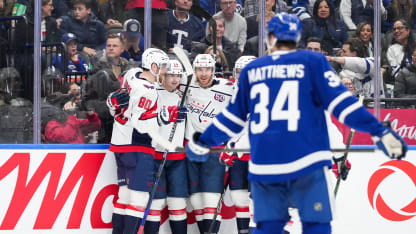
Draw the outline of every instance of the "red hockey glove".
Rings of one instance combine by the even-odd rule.
[[[163,107],[159,114],[159,119],[165,124],[167,124],[171,122],[183,122],[186,117],[187,110],[186,107],[170,106],[166,107]]]
[[[349,161],[347,159],[344,164],[342,164],[344,157],[337,158],[333,157],[333,163],[332,170],[338,180],[339,175],[341,175],[342,180],[346,180],[346,179],[351,168],[351,165]]]
[[[219,157],[220,161],[221,164],[225,164],[227,166],[233,166],[234,164],[234,160],[237,159],[237,156],[229,154],[225,152],[221,152]]]

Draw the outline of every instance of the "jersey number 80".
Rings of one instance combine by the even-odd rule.
[[[300,118],[300,111],[298,107],[299,82],[295,80],[296,81],[285,81],[283,82],[271,108],[271,110],[268,109],[269,101],[270,90],[268,86],[264,83],[260,83],[255,85],[251,88],[250,95],[250,99],[255,99],[259,94],[259,101],[254,107],[254,113],[259,114],[259,121],[257,122],[252,120],[250,123],[250,129],[252,134],[259,134],[265,131],[269,125],[269,121],[284,120],[288,120],[288,131],[297,131],[298,127],[298,121]],[[284,104],[288,101],[287,110],[283,110]]]

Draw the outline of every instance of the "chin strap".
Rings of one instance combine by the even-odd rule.
[[[266,41],[267,51],[269,55],[270,55],[272,51],[271,51],[274,46],[278,40],[276,39],[278,38],[274,38],[272,41],[272,43],[269,43],[270,40],[267,38]]]

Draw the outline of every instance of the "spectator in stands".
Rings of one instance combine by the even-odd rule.
[[[340,12],[341,18],[344,22],[348,29],[348,30],[355,31],[359,23],[364,22],[369,22],[373,25],[373,10],[374,12],[373,3],[374,0],[341,0],[340,7]],[[387,16],[387,12],[384,7],[380,0],[380,11],[382,21],[386,20]]]
[[[93,69],[92,73],[94,74],[100,70],[107,69],[111,71],[115,77],[119,77],[121,73],[129,69],[130,67],[129,61],[121,56],[125,48],[125,43],[123,39],[117,34],[109,34],[106,40],[105,55],[100,58],[96,64],[93,64]]]
[[[90,0],[73,0],[73,10],[71,16],[62,16],[62,22],[60,28],[60,34],[62,35],[69,32],[74,34],[77,36],[78,44],[77,46],[79,51],[83,51],[85,53],[90,56],[94,56],[97,52],[97,50],[104,48],[105,37],[106,31],[103,22],[97,19],[97,17],[91,13],[91,5]]]
[[[236,43],[241,52],[240,56],[243,51],[247,38],[247,24],[245,18],[235,12],[237,5],[237,0],[220,0],[221,11],[214,15],[224,19],[224,25],[225,29],[224,36],[231,41]]]
[[[347,87],[350,92],[355,95],[355,90],[353,82],[353,79],[349,78],[349,77],[345,75],[340,77],[341,79],[341,83],[346,87]]]
[[[65,15],[69,15],[68,14],[70,11],[66,0],[53,0],[53,6],[54,10],[52,12],[52,16],[55,18],[59,18]]]
[[[89,109],[93,109],[97,112],[101,122],[101,127],[99,131],[98,138],[98,143],[109,143],[111,138],[113,123],[114,119],[110,114],[106,105],[107,96],[112,92],[113,92],[120,88],[119,76],[124,72],[131,68],[130,63],[125,58],[119,57],[124,50],[124,41],[116,34],[111,34],[107,36],[105,52],[105,56],[99,59],[98,63],[92,67],[94,67],[93,75],[88,77],[87,82],[82,86],[83,91],[82,94],[85,95],[86,104]]]
[[[0,143],[32,143],[33,129],[32,115],[33,113],[33,107],[31,102],[20,97],[19,93],[22,82],[19,72],[14,67],[5,67],[0,69]]]
[[[363,95],[366,97],[374,97],[374,83],[373,78],[375,74],[374,69],[374,58],[370,57],[367,57],[367,52],[365,47],[358,38],[350,38],[344,43],[343,48],[340,54],[342,56],[340,57],[327,56],[329,62],[334,62],[340,64],[343,68],[339,75],[343,77],[346,76],[353,79],[354,85],[355,90],[357,95]],[[380,97],[384,97],[384,86],[383,82],[380,82]]]
[[[244,50],[243,55],[253,55],[257,57],[259,56],[258,54],[259,38],[257,34],[256,36],[249,38],[246,42],[246,44]],[[268,12],[266,12],[266,17],[265,24],[267,25],[270,20],[274,15],[274,13],[270,11]],[[257,27],[258,29],[258,26]],[[266,49],[266,46],[265,47]]]
[[[327,0],[317,0],[314,5],[313,12],[313,18],[309,18],[302,21],[303,27],[301,44],[301,48],[305,46],[306,39],[310,37],[319,37],[322,41],[322,50],[326,52],[331,55],[333,54],[333,48],[341,48],[343,43],[347,40],[348,34],[345,26],[343,22],[336,18],[335,11],[331,1]]]
[[[246,18],[253,16],[258,14],[258,0],[245,0],[244,3],[244,8],[243,13],[242,15]],[[289,8],[287,3],[283,0],[277,0],[272,10],[273,11],[277,13],[284,12],[288,12]]]
[[[122,33],[121,33],[123,41],[124,41],[124,50],[120,57],[122,57],[130,61],[141,62],[141,57],[144,50],[144,38],[141,33],[141,26],[139,22],[135,19],[128,19],[128,20],[124,22],[123,27]]]
[[[251,38],[257,35],[258,35],[258,27],[259,15],[257,14],[249,17],[244,17],[246,18],[247,26],[247,39]],[[274,10],[275,8],[275,0],[266,0],[266,7],[265,11],[266,15],[267,18],[268,14],[275,14]]]
[[[309,50],[316,52],[318,52],[322,53],[321,42],[322,42],[319,38],[315,37],[311,37],[306,40],[306,49]]]
[[[199,5],[207,11],[210,15],[214,15],[220,11],[221,11],[220,2],[220,0],[200,0],[200,4]],[[241,14],[243,10],[243,4],[241,0],[236,0],[236,6],[235,11],[236,13]]]
[[[67,72],[85,72],[89,70],[89,66],[88,64],[82,57],[79,53],[77,49],[77,37],[72,33],[65,33],[62,38],[62,42],[66,45],[66,58],[62,58],[63,55],[54,56],[52,59],[52,65],[59,70],[64,73]],[[66,68],[65,70],[65,66],[66,64]]]
[[[7,17],[12,15],[13,6],[16,1],[17,0],[0,0],[0,16],[3,17]]]
[[[217,27],[217,31],[216,35],[213,35],[213,30],[212,26],[208,26],[208,33],[205,38],[204,38],[199,42],[194,43],[192,47],[191,55],[190,56],[191,60],[196,57],[196,55],[203,53],[211,44],[212,46],[215,39],[216,47],[222,49],[228,62],[230,67],[234,67],[234,63],[241,53],[237,46],[237,44],[232,42],[224,36],[224,19],[217,16],[213,17],[216,22]]]
[[[74,115],[65,113],[65,108],[63,115],[59,118],[51,120],[46,124],[44,133],[45,139],[47,143],[57,143],[80,144],[84,144],[85,142],[83,133],[87,133],[97,131],[100,127],[100,120],[97,114],[93,111],[87,111],[87,119],[79,119]]]
[[[222,50],[220,49],[216,49],[216,54],[215,58],[216,62],[216,67],[215,72],[217,77],[222,76],[220,77],[224,77],[224,73],[229,72],[230,72],[228,62]],[[213,46],[211,44],[204,52],[204,54],[209,54],[213,56],[214,54],[213,50]]]
[[[189,52],[191,51],[191,47],[192,41],[200,41],[205,35],[204,27],[201,20],[195,16],[189,13],[190,10],[193,4],[191,0],[175,0],[175,10],[169,10],[168,13],[169,25],[167,33],[167,48],[170,49],[174,47],[180,47]]]
[[[168,24],[167,7],[165,1],[155,0],[151,0],[152,4],[151,3],[152,11],[151,18],[152,22],[151,27],[151,41],[153,46],[162,49],[166,49],[166,33],[168,29]],[[144,8],[145,0],[129,0],[126,5],[126,9],[128,10],[128,14],[129,18],[133,18],[138,20],[140,22],[145,22],[144,17]]]
[[[411,64],[412,58],[411,60],[411,55],[414,48],[416,48],[416,44],[415,39],[411,31],[410,26],[405,20],[401,19],[394,22],[393,27],[393,39],[391,43],[388,47],[386,54],[387,61],[392,70],[392,77],[395,78],[403,67],[406,67]]]
[[[395,80],[394,87],[394,97],[397,98],[416,98],[416,49],[414,49],[412,53],[412,60],[411,65],[401,70]]]
[[[109,0],[102,3],[98,6],[98,12],[97,17],[104,23],[107,30],[112,32],[109,33],[116,33],[118,32],[113,30],[117,30],[121,31],[123,22],[124,22],[128,19],[126,14],[125,7],[127,0]]]
[[[366,22],[362,22],[357,25],[356,33],[355,31],[355,36],[360,39],[362,43],[366,46],[368,54],[368,56],[372,57],[374,52],[373,47],[373,29],[370,23]]]
[[[415,29],[416,27],[416,6],[414,0],[392,0],[386,10],[387,10],[387,18],[383,26],[384,26],[384,32],[387,32],[391,30],[394,22],[399,19],[404,19],[409,25],[411,29]]]

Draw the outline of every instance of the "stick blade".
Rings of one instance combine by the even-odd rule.
[[[173,51],[178,58],[184,66],[186,75],[189,76],[193,75],[193,69],[192,65],[191,65],[188,57],[184,52],[182,48],[178,47],[174,47],[173,50]]]

